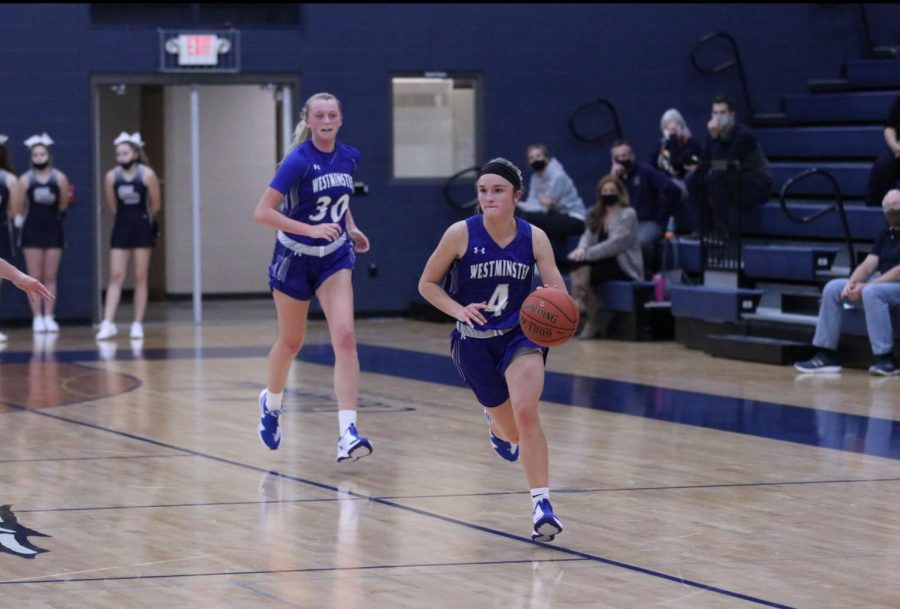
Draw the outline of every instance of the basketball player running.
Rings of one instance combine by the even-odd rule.
[[[156,173],[146,164],[142,149],[144,145],[139,132],[131,134],[123,132],[114,141],[116,162],[118,166],[108,171],[105,178],[105,192],[107,206],[115,217],[111,239],[109,284],[107,289],[104,316],[96,336],[96,340],[106,340],[115,336],[118,331],[114,321],[130,254],[134,251],[134,320],[130,328],[130,338],[141,339],[145,336],[142,325],[148,298],[148,272],[152,249],[155,243],[156,235],[153,219],[161,209],[160,186]]]
[[[258,430],[263,443],[274,451],[281,442],[280,422],[283,394],[291,364],[301,348],[306,328],[310,300],[314,294],[319,300],[325,314],[335,355],[334,385],[338,406],[340,432],[337,449],[337,462],[354,461],[370,454],[373,449],[368,439],[359,435],[356,425],[360,370],[354,328],[351,274],[355,261],[355,252],[367,252],[371,248],[368,239],[355,225],[349,207],[353,186],[353,173],[360,159],[359,150],[337,141],[336,136],[342,124],[341,106],[337,98],[327,93],[316,93],[304,105],[292,147],[256,207],[254,215],[256,223],[279,230],[268,275],[278,317],[278,338],[269,355],[267,387],[259,395],[260,420]],[[283,203],[282,211],[275,209]]]
[[[57,274],[65,241],[62,219],[69,204],[69,182],[65,174],[53,167],[50,147],[54,142],[46,132],[29,138],[24,142],[30,151],[31,169],[19,177],[19,189],[23,192],[27,206],[20,239],[28,273],[44,284],[55,296],[57,292]],[[33,332],[38,333],[48,332],[55,333],[60,330],[54,318],[54,300],[47,300],[42,304],[40,300],[32,299],[30,303],[33,315]]]
[[[516,461],[520,454],[532,499],[533,541],[552,541],[563,529],[550,504],[548,446],[538,415],[539,399],[543,388],[546,351],[526,338],[518,324],[519,309],[531,290],[535,262],[545,284],[565,290],[564,281],[555,263],[552,247],[545,232],[513,215],[522,193],[522,174],[514,164],[502,157],[490,161],[481,168],[477,182],[478,203],[482,213],[449,226],[427,263],[419,282],[419,293],[433,305],[458,321],[451,335],[451,354],[459,372],[484,408],[490,427],[489,436],[494,450],[507,461]],[[443,288],[443,280],[449,270],[449,292]]]

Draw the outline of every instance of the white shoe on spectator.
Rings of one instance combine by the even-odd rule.
[[[44,323],[46,331],[50,333],[59,333],[59,326],[53,317],[49,315],[44,315]]]
[[[99,331],[96,335],[96,340],[105,340],[114,337],[117,333],[117,328],[115,324],[107,320],[103,320],[100,325]]]
[[[131,338],[139,339],[144,337],[144,333],[142,323],[136,321],[131,324],[130,333]]]

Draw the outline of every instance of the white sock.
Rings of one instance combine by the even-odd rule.
[[[531,496],[532,500],[533,512],[539,501],[550,498],[550,491],[549,487],[544,487],[542,488],[535,488],[531,489]]]
[[[266,404],[266,409],[270,412],[278,411],[281,410],[282,404],[283,395],[284,395],[283,391],[276,394],[267,389]]]
[[[355,425],[357,418],[357,410],[338,410],[339,417],[340,435],[342,437],[348,429],[351,424]]]

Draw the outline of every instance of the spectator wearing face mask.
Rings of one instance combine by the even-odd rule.
[[[695,202],[694,216],[695,230],[699,231],[706,220],[706,227],[717,230],[726,227],[730,229],[736,217],[728,212],[738,199],[743,214],[747,214],[769,199],[773,186],[772,174],[766,157],[750,129],[736,122],[735,117],[734,102],[729,97],[717,96],[712,103],[711,118],[707,126],[709,135],[697,163],[684,166],[694,174],[687,180],[691,200]],[[739,191],[739,200],[735,195]],[[711,218],[707,214],[711,210]]]
[[[865,313],[866,327],[876,362],[869,368],[870,374],[884,376],[900,376],[900,370],[893,356],[894,344],[890,309],[900,303],[900,190],[892,189],[885,195],[882,204],[888,224],[887,230],[879,236],[871,252],[856,268],[848,279],[834,279],[828,282],[823,291],[813,344],[817,353],[809,360],[796,363],[794,368],[803,373],[834,373],[842,371],[837,351],[841,329],[842,307],[861,305]]]
[[[533,172],[530,178],[527,196],[518,203],[516,214],[528,222],[544,230],[551,241],[558,266],[566,266],[566,242],[568,237],[581,235],[585,227],[586,208],[571,179],[566,173],[561,163],[550,155],[546,145],[538,143],[527,147],[527,158]]]
[[[588,214],[587,227],[580,240],[577,248],[568,254],[568,258],[576,266],[571,272],[572,294],[586,321],[579,338],[592,338],[600,331],[598,303],[594,294],[594,286],[601,282],[613,280],[640,281],[644,276],[643,258],[638,237],[638,220],[635,211],[629,204],[629,194],[624,184],[616,176],[608,175],[599,180],[596,190],[596,202]]]
[[[660,128],[662,135],[655,153],[651,161],[659,169],[672,178],[682,191],[682,201],[687,197],[687,191],[684,179],[687,172],[685,166],[695,163],[701,152],[701,145],[693,136],[681,113],[676,109],[672,108],[664,112],[660,121]]]
[[[648,163],[636,160],[634,152],[629,142],[623,139],[614,141],[611,148],[612,165],[610,174],[620,179],[628,191],[631,204],[637,215],[639,240],[643,255],[645,269],[656,270],[653,255],[654,242],[661,237],[669,217],[676,214],[682,195],[680,189],[668,175]]]

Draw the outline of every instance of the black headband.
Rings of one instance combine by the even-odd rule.
[[[522,187],[521,180],[517,172],[509,166],[500,162],[492,161],[484,165],[479,172],[479,178],[484,175],[489,174],[495,174],[501,176],[512,184],[514,191],[521,190]]]

